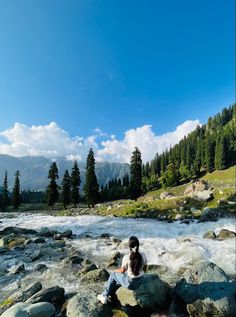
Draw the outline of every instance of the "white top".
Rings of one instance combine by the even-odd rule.
[[[144,252],[139,252],[141,255],[143,259],[143,262],[138,275],[137,276],[133,275],[130,264],[130,254],[124,256],[123,258],[121,267],[125,269],[126,269],[127,273],[130,278],[136,278],[141,277],[144,273],[143,269],[147,264],[147,258]]]

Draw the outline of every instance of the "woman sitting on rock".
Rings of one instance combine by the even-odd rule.
[[[147,260],[146,256],[143,252],[139,252],[139,241],[137,237],[133,236],[129,240],[129,244],[130,254],[124,256],[122,262],[121,268],[114,270],[111,274],[109,278],[105,289],[103,293],[98,295],[98,299],[102,304],[106,304],[110,295],[120,286],[130,289],[134,289],[138,288],[141,284],[143,275],[147,268]]]

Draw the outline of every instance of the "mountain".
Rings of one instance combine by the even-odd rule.
[[[48,171],[51,164],[53,161],[44,157],[32,157],[28,156],[22,157],[16,157],[5,155],[0,154],[0,185],[2,185],[4,178],[5,171],[7,170],[8,176],[9,189],[12,189],[14,182],[14,175],[17,170],[21,171],[20,172],[20,179],[21,189],[44,190],[48,184]],[[125,174],[129,173],[129,165],[125,163],[118,163],[96,162],[96,174],[100,185],[104,185],[112,179],[115,178],[122,178]],[[73,164],[74,163],[63,158],[55,160],[57,164],[59,171],[59,177],[58,184],[60,185],[65,170],[68,169],[70,173]],[[82,182],[80,187],[83,188],[85,175],[85,163],[78,163],[80,169]]]

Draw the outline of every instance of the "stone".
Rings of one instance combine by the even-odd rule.
[[[160,199],[162,200],[174,197],[175,196],[171,193],[167,192],[162,192],[160,195]]]
[[[220,240],[224,240],[234,238],[236,237],[236,233],[232,231],[225,229],[221,229],[219,233],[218,238]]]
[[[214,197],[213,192],[209,190],[205,190],[203,191],[194,191],[193,195],[192,196],[193,199],[197,201],[206,202],[210,200]]]
[[[43,253],[41,251],[37,251],[37,252],[30,256],[30,261],[33,262],[41,258],[42,256],[43,258]]]
[[[42,290],[42,284],[40,282],[36,282],[34,283],[28,287],[22,290],[20,290],[12,295],[11,296],[10,298],[16,303],[17,302],[24,302],[32,296],[41,290]]]
[[[38,244],[45,243],[46,242],[44,238],[40,237],[35,239],[34,238],[33,243]]]
[[[70,299],[69,300],[67,306],[67,317],[112,317],[113,315],[111,309],[108,305],[102,305],[99,301],[98,303],[97,296],[98,292],[94,291],[94,287],[87,288],[79,290],[77,294]]]
[[[225,273],[223,270],[213,263],[205,261],[198,264],[191,270],[186,270],[182,278],[176,285],[173,291],[175,301],[179,302],[179,305],[186,305],[186,308],[190,317],[197,316],[235,316],[236,312],[236,282],[231,280]]]
[[[72,237],[73,233],[72,234],[72,230],[69,229],[65,231],[60,234],[61,236],[65,238],[69,238]]]
[[[26,301],[26,303],[32,304],[35,303],[43,302],[47,302],[55,304],[61,304],[64,300],[64,295],[65,291],[64,288],[58,287],[60,286],[57,286],[46,289],[43,289],[37,293],[35,294]]]
[[[199,219],[198,220],[199,224],[201,222],[216,221],[222,217],[224,216],[224,211],[220,209],[208,208],[209,207],[205,208],[204,208],[202,213]]]
[[[0,235],[6,235],[14,233],[15,234],[23,234],[27,235],[28,234],[33,234],[31,235],[37,234],[37,231],[35,230],[23,228],[17,227],[6,227],[4,230],[0,231]]]
[[[86,265],[80,270],[79,271],[77,274],[79,276],[81,275],[97,269],[98,269],[97,265],[93,263]]]
[[[68,258],[64,261],[67,263],[76,264],[80,264],[82,263],[84,259],[80,257],[76,256],[72,256]]]
[[[169,305],[170,297],[170,286],[159,278],[157,274],[145,274],[142,281],[141,285],[137,289],[133,290],[121,287],[115,292],[122,306],[130,305],[131,306],[139,306],[145,309],[146,308],[150,309],[153,312],[158,309],[166,307]]]
[[[59,240],[57,241],[56,241],[50,244],[51,247],[54,248],[60,248],[65,247],[65,241],[63,240]]]
[[[9,234],[5,236],[0,239],[0,247],[4,247],[8,245],[8,243],[16,236],[13,234]]]
[[[54,235],[56,233],[47,227],[43,227],[43,229],[42,227],[38,233],[41,237],[53,237]]]
[[[184,196],[186,196],[193,197],[195,192],[200,192],[207,191],[209,188],[209,184],[204,180],[198,180],[194,182],[194,183],[187,186],[184,192]]]
[[[104,269],[95,269],[97,270],[93,270],[87,273],[82,277],[81,282],[92,283],[103,282],[107,281],[109,277],[109,273]]]
[[[53,305],[49,303],[45,302],[41,302],[36,304],[28,305],[24,303],[17,303],[2,314],[2,317],[53,317],[55,314],[55,309]]]
[[[38,264],[34,267],[34,271],[43,271],[47,269],[48,267],[44,264],[40,263]]]
[[[121,257],[121,253],[119,252],[115,252],[111,257],[108,262],[107,267],[118,266],[120,263]]]
[[[21,273],[25,271],[25,267],[24,264],[20,264],[13,266],[9,271],[9,273],[13,274],[17,274]]]
[[[210,231],[206,232],[203,236],[204,239],[216,239],[216,233],[215,235],[214,231]]]

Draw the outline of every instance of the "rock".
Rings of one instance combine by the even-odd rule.
[[[68,258],[64,261],[67,263],[76,264],[80,264],[82,263],[84,259],[80,257],[76,256],[72,256]]]
[[[193,191],[194,193],[194,188],[193,184],[191,184],[187,186],[184,192],[184,196],[190,196],[191,198]]]
[[[65,247],[65,241],[63,240],[59,240],[57,241],[56,241],[50,244],[51,247],[54,248],[61,248]]]
[[[176,220],[180,220],[182,217],[182,215],[180,214],[176,214],[174,219]]]
[[[168,199],[173,197],[175,196],[171,193],[167,192],[163,192],[160,194],[160,198],[161,200]]]
[[[32,296],[38,292],[42,290],[42,284],[39,282],[35,282],[35,283],[31,285],[27,288],[19,291],[11,296],[12,299],[16,302],[24,302]]]
[[[221,229],[219,233],[218,238],[220,240],[224,240],[234,238],[236,237],[236,233],[232,231],[225,229]]]
[[[99,238],[102,239],[108,239],[112,236],[108,233],[104,233],[100,235]]]
[[[43,258],[43,253],[41,251],[37,251],[36,253],[30,256],[30,261],[33,262],[41,258],[42,256]]]
[[[232,206],[236,205],[236,201],[228,201],[228,203],[227,201],[228,205],[234,205]]]
[[[216,221],[222,217],[224,216],[224,211],[219,209],[215,209],[206,207],[207,208],[204,208],[202,213],[199,219],[198,220],[199,224],[201,222]]]
[[[55,309],[53,305],[49,303],[45,302],[41,302],[43,303],[31,304],[33,305],[28,305],[24,303],[18,303],[13,306],[6,311],[6,312],[2,314],[2,317],[53,317],[55,314]]]
[[[84,267],[80,270],[79,271],[77,274],[77,276],[80,276],[81,275],[97,269],[98,269],[97,265],[93,263],[91,264],[89,264]]]
[[[107,267],[116,266],[118,266],[120,263],[121,257],[121,253],[119,252],[115,252],[117,253],[114,253],[111,257],[108,262]]]
[[[30,229],[15,227],[6,227],[4,230],[0,231],[0,235],[6,235],[14,233],[15,234],[33,234],[31,235],[37,234],[37,231]]]
[[[13,234],[9,234],[5,236],[0,239],[0,247],[4,247],[8,245],[8,243],[16,236]]]
[[[188,270],[183,274],[184,278],[179,281],[174,288],[173,293],[175,300],[180,303],[185,304],[190,317],[197,316],[235,316],[236,312],[236,281],[231,281],[224,271],[214,264],[209,262],[202,262],[196,266],[195,266],[193,270]]]
[[[40,263],[38,264],[34,267],[34,271],[42,271],[47,269],[48,267],[44,264]]]
[[[213,192],[209,190],[205,190],[203,191],[194,191],[192,198],[197,201],[206,202],[212,199],[213,197]]]
[[[38,233],[41,237],[53,237],[56,232],[52,230],[47,227],[44,227],[43,229],[42,227]]]
[[[81,280],[81,282],[92,283],[103,282],[107,281],[109,277],[109,273],[104,269],[95,269],[97,270],[93,270],[85,274]]]
[[[194,183],[187,186],[184,192],[184,196],[194,197],[193,196],[193,194],[196,192],[202,192],[209,189],[209,184],[204,180],[197,180],[199,181],[195,181]]]
[[[206,232],[203,236],[204,239],[216,239],[216,233],[215,235],[214,231],[210,231]]]
[[[94,289],[93,287],[90,288],[82,289],[74,296],[70,299],[69,300],[67,306],[67,317],[112,317],[113,315],[111,310],[108,305],[103,305],[97,301],[97,294],[98,294]]]
[[[133,290],[121,287],[116,292],[118,299],[122,306],[130,305],[131,306],[139,306],[145,309],[146,308],[150,309],[153,312],[161,308],[168,306],[170,298],[170,286],[159,278],[157,274],[144,274],[143,280],[141,284],[137,289]]]
[[[19,264],[14,266],[8,271],[12,274],[17,274],[21,273],[25,271],[25,267],[24,264]]]
[[[67,238],[68,238],[72,237],[73,233],[72,234],[72,230],[68,229],[70,230],[67,230],[62,233],[61,234],[62,237]]]
[[[44,238],[40,237],[35,239],[34,238],[33,243],[38,244],[45,243],[46,242]]]
[[[25,302],[30,304],[42,302],[47,302],[55,304],[59,304],[63,302],[64,300],[64,293],[65,293],[64,289],[58,286],[57,286],[46,289],[44,289],[40,291],[28,299],[28,300]]]

